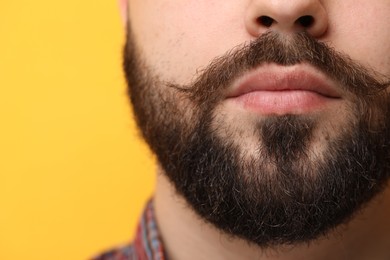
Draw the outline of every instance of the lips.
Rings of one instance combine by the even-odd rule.
[[[333,82],[324,75],[309,65],[302,64],[291,66],[282,66],[274,64],[268,64],[262,66],[257,69],[246,74],[235,83],[227,94],[227,100],[237,103],[246,109],[262,114],[271,114],[304,113],[320,109],[341,98],[342,94]]]

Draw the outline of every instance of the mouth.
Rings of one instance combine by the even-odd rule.
[[[246,74],[234,83],[227,93],[226,100],[252,112],[263,115],[276,114],[298,114],[307,113],[320,110],[342,99],[342,94],[340,90],[333,81],[309,65],[305,64],[300,64],[292,66],[282,66],[274,64],[266,64]]]

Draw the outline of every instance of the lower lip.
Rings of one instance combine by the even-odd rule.
[[[281,91],[256,91],[247,93],[236,97],[232,97],[228,99],[238,104],[245,109],[262,115],[277,114],[281,115],[284,114],[300,114],[313,112],[323,108],[336,99],[336,98],[327,97],[312,91],[300,90],[285,90]]]

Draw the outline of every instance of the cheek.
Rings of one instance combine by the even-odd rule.
[[[186,1],[170,0],[140,0],[130,4],[130,13],[131,27],[137,42],[149,66],[166,80],[176,83],[186,84],[192,79],[196,71],[205,67],[215,57],[223,54],[234,46],[243,42],[243,37],[248,37],[245,33],[243,14],[245,10],[245,6],[242,1],[228,0],[190,0]]]
[[[352,58],[373,69],[383,74],[390,76],[390,0],[374,1],[366,1],[362,0],[356,1],[347,1],[337,1],[330,14],[330,30],[329,39],[325,39],[338,50],[347,54]]]

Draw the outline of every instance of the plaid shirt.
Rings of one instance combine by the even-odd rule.
[[[162,243],[157,227],[154,215],[153,205],[151,201],[147,204],[137,229],[135,238],[132,244],[120,248],[114,249],[103,254],[97,257],[93,258],[93,260],[165,260],[164,252]]]

